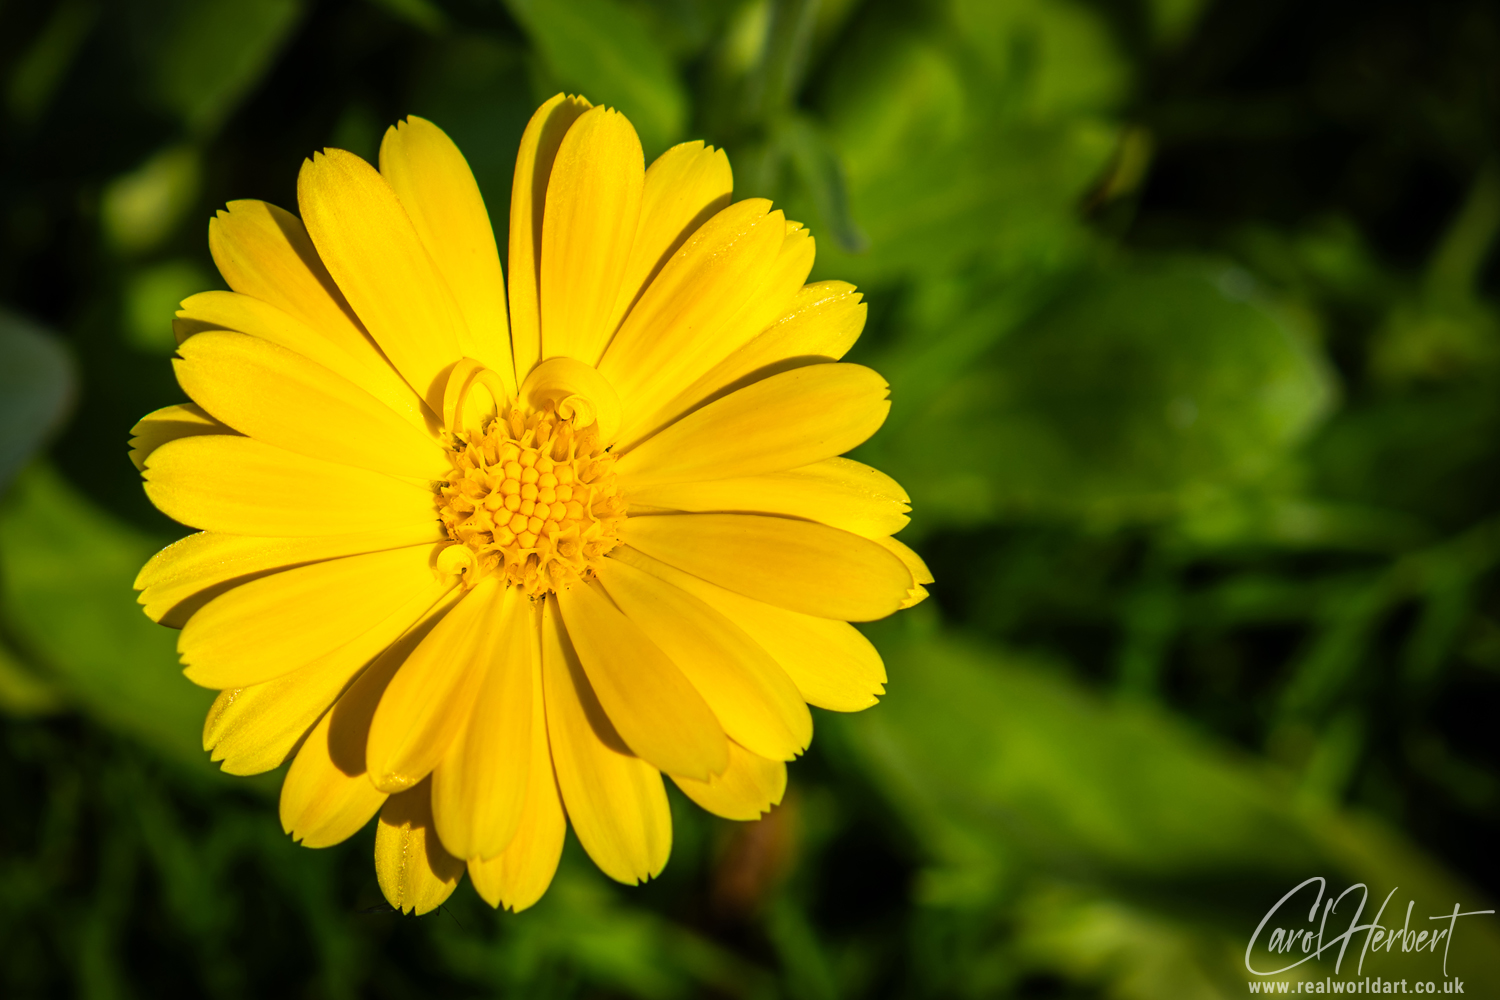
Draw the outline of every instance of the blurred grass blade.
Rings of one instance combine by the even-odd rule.
[[[640,16],[617,0],[506,0],[506,5],[528,34],[557,80],[568,89],[582,94],[595,104],[611,105],[627,115],[638,131],[648,160],[681,137],[687,118],[688,97],[668,56],[652,37]]]
[[[752,122],[762,122],[773,119],[794,104],[806,71],[809,53],[821,6],[819,0],[770,0],[764,42],[760,48],[760,60],[746,83],[745,97],[746,117]]]
[[[57,5],[42,31],[34,40],[12,69],[6,93],[8,108],[15,119],[26,123],[33,122],[45,112],[55,92],[66,76],[79,50],[97,19],[99,12],[98,4],[87,0],[66,0]]]
[[[60,342],[37,327],[0,309],[0,495],[28,458],[59,425],[71,406],[76,392],[76,378],[72,361]]]
[[[777,128],[775,141],[786,150],[801,182],[809,193],[821,221],[841,249],[849,253],[863,253],[868,247],[868,241],[852,218],[843,168],[837,154],[815,123],[804,116],[794,115],[780,122]]]

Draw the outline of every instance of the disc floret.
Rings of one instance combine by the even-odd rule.
[[[509,584],[522,586],[533,597],[553,591],[571,578],[592,576],[592,566],[616,545],[626,506],[616,482],[613,457],[604,450],[595,424],[575,431],[573,419],[560,417],[551,404],[530,413],[515,405],[502,417],[490,419],[481,429],[455,433],[452,455],[454,473],[439,489],[440,519],[454,543],[439,556],[440,569],[462,574],[466,587],[493,573],[502,573]]]

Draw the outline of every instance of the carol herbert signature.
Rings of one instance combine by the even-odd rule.
[[[1443,955],[1443,975],[1447,977],[1448,958],[1462,918],[1495,914],[1495,909],[1463,911],[1457,902],[1450,912],[1428,917],[1413,928],[1414,899],[1407,902],[1400,929],[1382,922],[1398,887],[1389,891],[1371,922],[1360,923],[1369,899],[1369,888],[1363,883],[1351,885],[1336,897],[1329,897],[1327,879],[1314,875],[1290,890],[1264,915],[1247,945],[1244,964],[1248,972],[1259,977],[1284,973],[1337,949],[1333,973],[1338,976],[1351,944],[1363,935],[1355,975],[1362,974],[1367,956],[1374,952],[1436,952],[1441,944]],[[1257,945],[1269,956],[1301,956],[1280,968],[1266,969],[1255,967]],[[1304,925],[1298,925],[1297,917],[1301,912],[1298,897],[1313,896]],[[1341,932],[1336,929],[1346,915],[1349,923]]]

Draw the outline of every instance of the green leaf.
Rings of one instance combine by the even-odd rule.
[[[189,258],[172,258],[143,268],[131,275],[125,283],[124,334],[126,342],[140,351],[163,356],[172,356],[178,345],[171,323],[181,301],[196,293],[215,286],[215,279],[196,261]]]
[[[28,458],[60,423],[72,404],[76,391],[76,379],[72,360],[60,342],[39,328],[0,309],[0,494]]]
[[[1381,505],[1415,515],[1446,530],[1461,527],[1492,512],[1500,498],[1500,484],[1494,475],[1493,443],[1500,432],[1500,387],[1493,378],[1458,383],[1441,392],[1427,391],[1380,396],[1349,408],[1333,418],[1308,448],[1307,462],[1321,493],[1335,500]]]
[[[149,621],[136,603],[132,583],[141,566],[164,543],[124,526],[74,490],[48,466],[32,466],[16,483],[0,512],[0,577],[3,581],[6,617],[22,649],[51,670],[72,697],[98,718],[201,774],[210,772],[200,739],[204,716],[215,695],[184,680],[175,654],[176,632]]]
[[[15,63],[6,90],[7,105],[13,116],[21,122],[31,123],[41,116],[69,71],[81,47],[88,37],[100,13],[98,5],[88,0],[65,0],[55,5],[45,27]]]
[[[1014,514],[1160,518],[1217,491],[1259,481],[1318,421],[1331,405],[1333,388],[1328,368],[1314,349],[1258,298],[1246,273],[1194,260],[1133,263],[1083,275],[1031,321],[1001,340],[987,355],[926,399],[894,396],[893,426],[874,445],[880,462],[912,491],[914,506],[927,519],[974,521]]]
[[[895,625],[874,632],[891,676],[887,695],[878,708],[843,720],[883,787],[941,854],[945,840],[958,837],[1001,855],[1000,844],[1058,870],[1081,867],[1112,878],[1148,879],[1189,889],[1193,878],[1211,873],[1290,877],[1325,859],[1315,841],[1285,809],[1285,790],[1185,731],[1162,712],[1142,706],[1115,707],[1098,702],[1060,677],[1057,666],[944,637],[903,635]]]
[[[1077,206],[1117,151],[1119,129],[1108,117],[1125,72],[1097,16],[1067,4],[955,4],[952,19],[926,24],[887,26],[871,19],[827,72],[826,95],[820,103],[847,182],[851,217],[869,240],[869,252],[857,255],[820,245],[819,274],[870,284],[913,276],[946,275],[979,259],[993,266],[1040,259],[1066,262],[1085,238]],[[1069,61],[1075,50],[1089,52],[1088,71]]]
[[[1110,26],[1099,9],[1069,0],[1010,0],[1001,4],[988,0],[955,0],[952,7],[952,30],[960,46],[977,57],[984,76],[1025,115],[1034,119],[1053,118],[1077,113],[1106,112],[1119,107],[1131,91],[1130,67],[1115,41]]]
[[[436,35],[441,34],[448,30],[449,25],[447,15],[431,0],[369,0],[405,22],[412,25],[429,34]]]
[[[549,967],[562,964],[575,970],[577,977],[609,994],[650,999],[710,995],[774,997],[769,975],[719,944],[618,895],[581,852],[574,852],[571,842],[547,895],[521,920],[508,921],[496,946],[482,948],[448,933],[437,943],[451,966],[468,972],[478,981],[504,985],[504,995],[540,995],[537,981],[549,982]]]
[[[636,128],[649,158],[679,139],[686,123],[688,103],[684,88],[668,58],[635,11],[614,0],[507,0],[507,7],[519,21],[560,83],[595,103],[613,106],[628,116]]]
[[[61,709],[64,704],[64,697],[56,687],[23,666],[13,654],[4,647],[0,645],[0,713],[16,716],[28,716],[50,714]]]
[[[159,32],[143,56],[156,98],[192,130],[201,134],[212,133],[270,67],[273,59],[293,29],[302,12],[301,0],[195,0],[173,4],[166,16],[161,18]]]
[[[1478,896],[1371,820],[1302,805],[1292,793],[1291,779],[1190,730],[1168,713],[1144,704],[1105,704],[1065,678],[1058,665],[893,622],[871,629],[891,673],[888,694],[873,711],[835,719],[837,741],[866,769],[915,834],[929,866],[915,888],[925,905],[971,912],[1004,908],[1021,923],[1021,947],[1074,978],[1116,982],[1109,996],[1142,997],[1238,995],[1247,976],[1238,965],[1259,918],[1287,891],[1312,875],[1326,876],[1335,894],[1354,882],[1367,883],[1375,899],[1363,916],[1369,920],[1386,892],[1397,887],[1423,917],[1445,913],[1456,901],[1473,910]],[[1450,972],[1476,981],[1478,995],[1488,995],[1500,981],[1500,934],[1493,925],[1472,922],[1450,956]],[[1441,955],[1381,955],[1367,973],[1440,979]],[[1332,971],[1332,957],[1316,970],[1316,979]],[[1400,914],[1387,914],[1383,923],[1400,927]],[[1162,953],[1179,955],[1181,963],[1162,963]]]
[[[200,152],[191,145],[179,145],[158,152],[135,170],[110,180],[102,192],[100,211],[105,234],[115,247],[128,253],[137,253],[154,248],[170,235],[197,197],[201,176]]]

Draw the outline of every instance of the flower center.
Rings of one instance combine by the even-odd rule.
[[[489,420],[483,429],[455,434],[454,473],[440,491],[440,518],[454,544],[440,553],[439,568],[450,573],[462,573],[467,586],[492,573],[503,573],[510,584],[523,586],[532,597],[552,591],[573,575],[588,576],[592,566],[616,545],[625,510],[613,470],[614,458],[602,448],[596,424],[575,432],[573,419],[560,417],[550,402],[543,409],[527,412],[515,405],[504,417]]]

